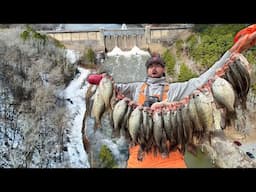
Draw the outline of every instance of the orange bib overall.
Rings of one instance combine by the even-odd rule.
[[[142,161],[137,160],[137,154],[139,150],[139,145],[137,145],[133,147],[130,147],[129,152],[129,158],[127,164],[127,168],[185,168],[187,167],[184,160],[184,156],[177,150],[170,153],[168,157],[162,158],[161,154],[158,154],[156,157],[153,152],[145,153],[144,157]],[[147,87],[147,83],[144,83],[141,88],[140,93],[138,100],[138,102],[141,106],[145,102],[146,96],[144,93],[145,88]],[[164,88],[162,98],[163,100],[167,99],[167,93],[169,89],[169,85],[167,84]],[[158,97],[160,96],[158,95],[154,95]]]

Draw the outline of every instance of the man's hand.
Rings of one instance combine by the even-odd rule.
[[[254,46],[255,46],[256,42],[256,25],[252,25],[244,29],[237,33],[242,35],[239,36],[239,38],[237,34],[235,38],[235,42],[234,44],[231,48],[230,51],[234,53],[242,53],[242,52],[247,50]]]

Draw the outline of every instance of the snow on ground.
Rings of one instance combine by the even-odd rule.
[[[70,138],[71,142],[69,143],[68,144],[68,151],[69,155],[70,163],[72,167],[79,168],[83,167],[86,168],[90,167],[87,156],[86,152],[84,150],[81,131],[82,125],[83,116],[85,111],[85,95],[87,87],[84,83],[89,73],[89,70],[86,70],[82,68],[78,68],[79,72],[80,70],[80,75],[72,81],[68,87],[64,90],[64,98],[66,99],[70,99],[73,103],[67,102],[68,109],[72,117],[74,114],[74,117],[73,122],[69,122],[72,126],[70,134]]]
[[[146,55],[150,56],[149,52],[145,51],[144,51],[140,49],[136,46],[135,46],[129,51],[123,51],[119,48],[116,46],[112,51],[107,53],[107,56],[119,56],[121,55],[129,57],[129,56],[134,55]]]

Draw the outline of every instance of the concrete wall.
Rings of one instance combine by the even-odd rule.
[[[123,50],[129,50],[133,48],[135,46],[140,47],[138,48],[143,48],[147,47],[145,37],[142,35],[135,35],[133,36],[107,36],[104,38],[105,46],[108,51],[110,51],[116,46]]]
[[[46,33],[50,36],[51,36],[56,39],[60,41],[74,41],[91,40],[95,40],[100,41],[101,32],[99,31],[86,31],[88,32],[82,31],[78,31],[62,32],[58,31],[60,32],[52,32]]]
[[[154,27],[146,26],[144,30],[144,28],[133,29],[123,30],[107,30],[105,29],[93,31],[51,31],[45,32],[50,36],[60,41],[66,45],[70,46],[72,44],[79,45],[79,48],[84,47],[90,47],[96,51],[100,51],[104,50],[111,51],[116,45],[123,50],[129,50],[136,45],[138,47],[142,49],[147,49],[151,47],[151,44],[162,43],[167,43],[171,44],[177,38],[177,34],[187,30],[191,28],[191,24],[187,26],[179,25],[171,27]]]

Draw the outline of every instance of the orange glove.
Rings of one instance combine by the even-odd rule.
[[[241,30],[235,35],[234,39],[234,43],[236,43],[239,39],[241,37],[247,34],[250,34],[256,31],[256,24],[252,24],[254,25],[251,25]]]
[[[256,44],[256,24],[254,24],[244,29],[237,33],[237,34],[234,39],[235,43],[234,44],[231,48],[230,51],[233,52],[240,53],[247,50]]]

